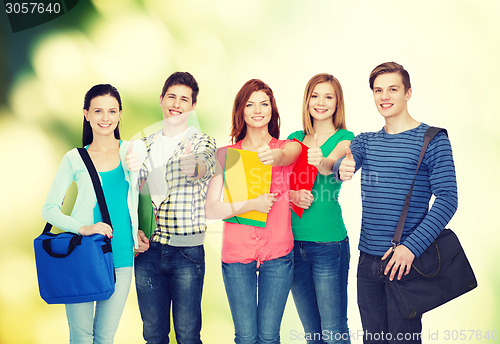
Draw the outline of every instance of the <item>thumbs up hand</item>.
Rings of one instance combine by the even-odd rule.
[[[257,151],[259,160],[265,165],[272,165],[274,162],[273,151],[268,144],[264,144],[264,145],[260,147]],[[268,134],[264,131],[262,133],[262,142],[266,142],[268,138]]]
[[[351,180],[355,172],[356,163],[349,147],[346,147],[346,155],[341,164],[339,168],[339,175],[341,180],[346,181]]]
[[[141,168],[141,162],[138,157],[136,153],[133,152],[133,145],[134,141],[130,141],[128,145],[127,153],[125,157],[125,159],[126,165],[128,170],[132,172],[138,172]]]
[[[189,177],[192,177],[197,175],[196,171],[198,167],[198,163],[196,161],[194,156],[191,152],[192,146],[192,142],[190,141],[186,143],[185,148],[184,154],[180,157],[180,164],[181,172],[185,175]]]
[[[309,164],[314,166],[318,168],[322,162],[323,156],[321,149],[318,144],[318,135],[317,132],[314,136],[313,144],[309,147],[307,154]]]

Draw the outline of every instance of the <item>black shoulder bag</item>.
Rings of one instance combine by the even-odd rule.
[[[477,282],[471,266],[457,237],[453,231],[445,228],[436,239],[419,257],[414,260],[409,274],[404,276],[399,280],[390,281],[388,275],[386,281],[398,304],[402,317],[406,319],[412,319],[420,316],[424,313],[441,305],[477,287]],[[428,145],[441,130],[447,134],[445,129],[434,127],[430,127],[424,135],[424,139],[414,179],[405,200],[405,204],[400,217],[392,242],[396,247],[400,242],[409,207],[416,176]],[[386,264],[390,259],[386,258]]]

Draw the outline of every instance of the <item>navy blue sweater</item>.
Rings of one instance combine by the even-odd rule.
[[[350,147],[356,163],[356,171],[361,167],[362,220],[359,250],[380,257],[391,247],[391,243],[404,203],[404,199],[411,185],[416,169],[425,131],[430,127],[422,122],[417,128],[396,134],[389,134],[383,129],[377,132],[363,133],[355,137]],[[451,219],[457,208],[458,198],[455,171],[451,147],[448,137],[441,131],[429,145],[417,175],[409,210],[401,241],[417,257],[429,246]],[[340,164],[343,159],[339,159],[334,166],[333,175],[337,177]],[[429,202],[432,194],[436,195],[435,200],[429,211]]]

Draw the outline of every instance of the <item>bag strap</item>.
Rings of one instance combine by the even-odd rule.
[[[405,198],[405,203],[398,222],[392,241],[391,241],[394,247],[399,245],[406,220],[410,204],[410,202],[414,186],[415,180],[421,164],[423,160],[426,150],[429,144],[438,133],[442,131],[448,136],[447,130],[443,128],[435,127],[429,127],[424,135],[423,142],[415,174],[409,191]]]
[[[112,227],[109,212],[107,206],[99,177],[94,165],[89,155],[87,150],[84,148],[77,148],[77,149],[85,164],[90,175],[94,188],[99,206],[103,220],[107,224]]]
[[[74,233],[69,243],[67,253],[57,253],[52,250],[51,243],[51,239],[44,239],[42,242],[42,246],[43,248],[49,256],[56,258],[64,258],[68,256],[74,251],[77,246],[81,245],[82,237],[82,236],[75,234]]]
[[[82,159],[85,164],[91,178],[94,188],[99,206],[101,213],[104,222],[111,226],[111,222],[109,213],[106,202],[104,196],[101,183],[94,165],[89,155],[87,150],[84,148],[77,148],[78,151]],[[45,234],[49,233],[53,226],[51,223],[47,222],[41,234]]]
[[[46,234],[49,233],[52,227],[52,223],[51,225],[49,222],[47,222],[42,232],[42,234]]]

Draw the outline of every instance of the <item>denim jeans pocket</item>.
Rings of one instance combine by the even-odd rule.
[[[360,251],[360,257],[359,255],[358,265],[362,264],[364,260],[365,254],[365,253]]]
[[[294,256],[294,250],[292,249],[287,255],[274,259],[277,261],[286,262],[288,261],[293,262]]]
[[[338,259],[343,259],[343,255],[346,254],[348,261],[350,257],[349,245],[349,241],[347,236],[346,238],[340,241],[326,242],[314,242],[315,247],[316,246],[315,250],[319,252],[318,249],[323,254],[328,256],[330,258],[334,257],[338,257]]]
[[[179,250],[184,258],[196,264],[202,264],[204,261],[204,256],[205,254],[203,245],[198,246],[188,247],[183,247]]]

